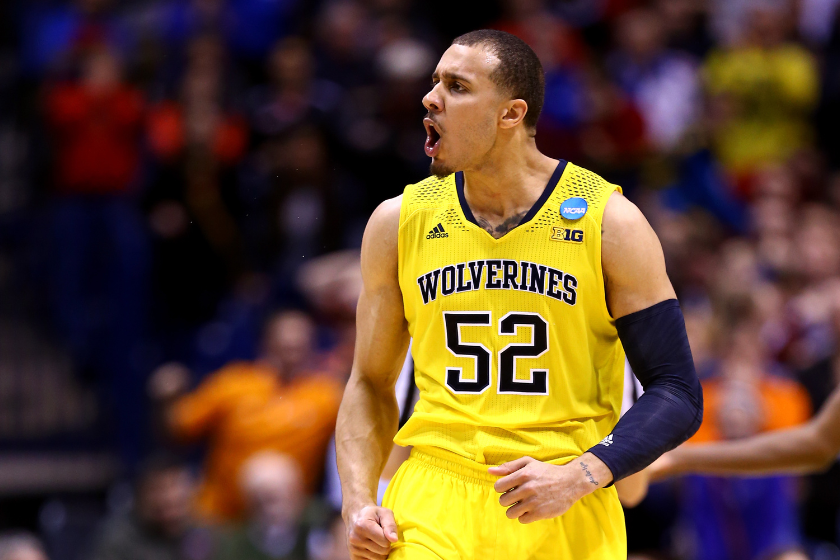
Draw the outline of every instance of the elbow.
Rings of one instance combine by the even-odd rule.
[[[830,453],[827,446],[822,446],[819,448],[814,450],[809,456],[807,462],[803,466],[804,473],[819,473],[827,471],[832,465],[836,458],[836,454]]]
[[[695,387],[693,387],[688,400],[691,405],[693,416],[692,420],[687,428],[682,441],[678,445],[686,441],[696,434],[702,423],[704,415],[704,403],[702,389],[698,380]]]
[[[704,416],[704,404],[702,390],[698,385],[698,389],[696,395],[697,403],[695,420],[691,428],[688,436],[689,438],[696,434],[700,427],[702,423]]]
[[[789,468],[804,473],[811,473],[825,471],[834,463],[840,450],[840,443],[837,438],[832,436],[835,429],[826,423],[820,421],[819,417],[791,431],[789,437],[789,446],[798,450],[792,453]]]
[[[811,471],[820,472],[828,470],[837,458],[838,452],[837,445],[829,438],[818,435],[813,438],[811,448],[813,452],[810,457],[811,460],[809,466]]]

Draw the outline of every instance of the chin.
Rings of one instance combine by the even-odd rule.
[[[439,178],[442,178],[452,174],[457,170],[443,162],[433,159],[430,165],[430,174],[431,174]]]

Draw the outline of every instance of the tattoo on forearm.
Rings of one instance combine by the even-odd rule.
[[[494,227],[487,219],[480,217],[476,217],[478,224],[495,238],[498,239],[519,225],[527,212],[526,211],[510,217],[500,224]]]
[[[579,463],[586,476],[590,483],[594,484],[594,485],[598,486],[599,484],[594,478],[589,469],[587,464],[582,461]]]

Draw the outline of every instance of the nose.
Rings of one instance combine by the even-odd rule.
[[[438,93],[438,87],[440,87],[440,83],[438,83],[423,97],[422,102],[425,108],[431,113],[437,113],[442,111],[443,107],[442,99]]]

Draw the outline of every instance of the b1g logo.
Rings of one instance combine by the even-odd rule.
[[[560,227],[553,227],[552,230],[551,240],[559,241],[563,241],[575,243],[582,243],[584,238],[584,230],[572,229]]]

